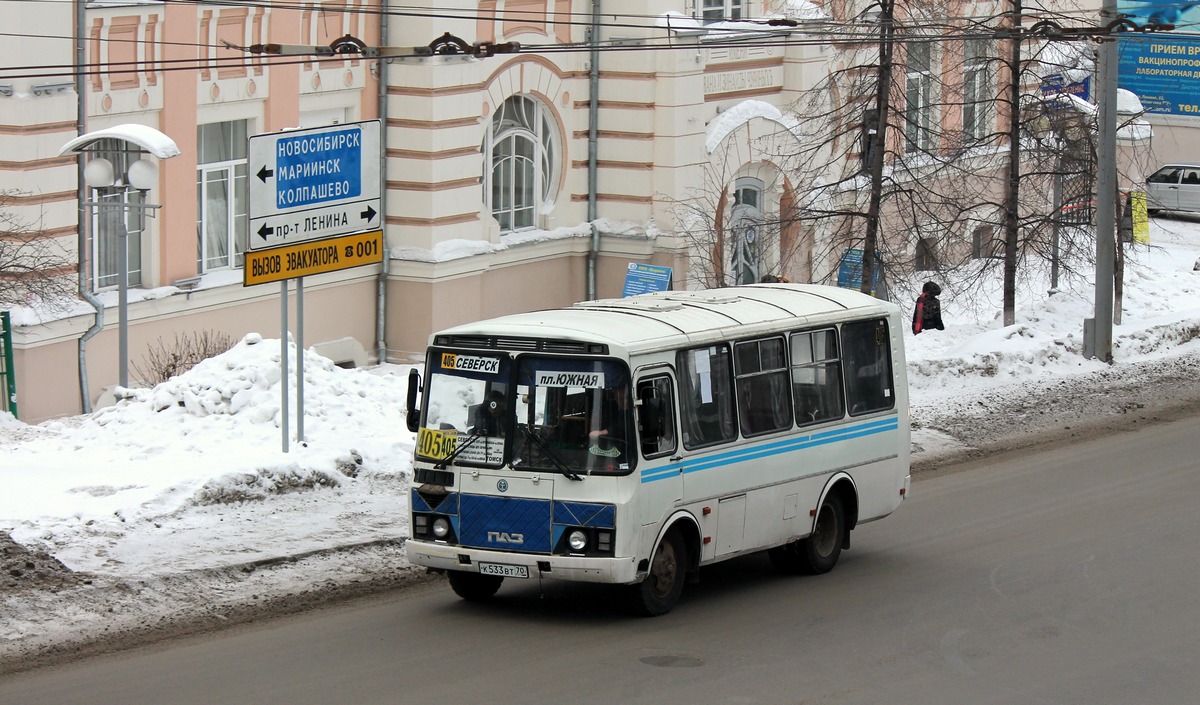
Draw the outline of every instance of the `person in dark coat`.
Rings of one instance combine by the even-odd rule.
[[[940,286],[934,282],[930,281],[924,284],[921,295],[917,298],[913,318],[912,328],[914,334],[918,334],[924,330],[931,329],[944,330],[945,326],[942,320],[940,302],[937,297],[941,292]]]

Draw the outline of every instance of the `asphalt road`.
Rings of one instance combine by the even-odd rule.
[[[490,607],[464,604],[438,583],[308,614],[0,679],[0,703],[205,703],[502,703],[656,703],[846,703],[1179,704],[1198,702],[1200,690],[1200,419],[1193,418],[1076,444],[998,456],[917,478],[911,498],[891,517],[854,531],[852,548],[831,574],[819,577],[778,578],[757,555],[707,569],[671,614],[654,620],[628,617],[605,590],[592,586],[506,584]]]

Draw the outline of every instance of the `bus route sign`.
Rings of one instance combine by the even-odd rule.
[[[248,207],[250,228],[248,250],[258,250],[380,228],[379,210],[382,185],[380,173],[380,122],[375,120],[252,136],[249,141]]]

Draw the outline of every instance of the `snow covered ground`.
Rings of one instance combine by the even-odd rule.
[[[125,400],[95,413],[28,426],[0,413],[0,673],[34,655],[44,658],[86,647],[96,649],[304,607],[335,598],[426,579],[403,559],[412,434],[405,429],[403,414],[408,369],[402,365],[350,371],[305,351],[304,442],[293,439],[284,454],[280,426],[280,341],[251,334],[229,351],[153,389],[130,389]],[[1118,429],[1149,421],[1165,407],[1196,407],[1200,392],[1200,220],[1160,219],[1151,222],[1151,246],[1139,246],[1127,266],[1123,324],[1114,330],[1114,364],[1110,366],[1081,356],[1083,319],[1092,316],[1091,280],[1064,281],[1052,297],[1044,280],[1023,282],[1015,326],[1001,326],[998,286],[969,289],[953,281],[942,281],[945,330],[906,336],[914,425],[914,462],[919,470],[942,458],[1025,443],[1037,435],[1070,435],[1098,421]],[[919,282],[899,297],[907,309]],[[293,376],[291,432],[297,430]]]

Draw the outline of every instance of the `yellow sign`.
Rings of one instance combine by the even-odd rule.
[[[427,428],[421,428],[418,433],[417,454],[423,457],[438,459],[444,459],[457,448],[457,434],[453,430],[449,433]]]
[[[249,286],[352,268],[381,262],[383,254],[382,231],[375,231],[305,242],[299,244],[245,252],[243,284]]]
[[[1146,197],[1146,193],[1139,191],[1131,191],[1132,219],[1132,233],[1133,241],[1138,244],[1149,244],[1149,224]]]

